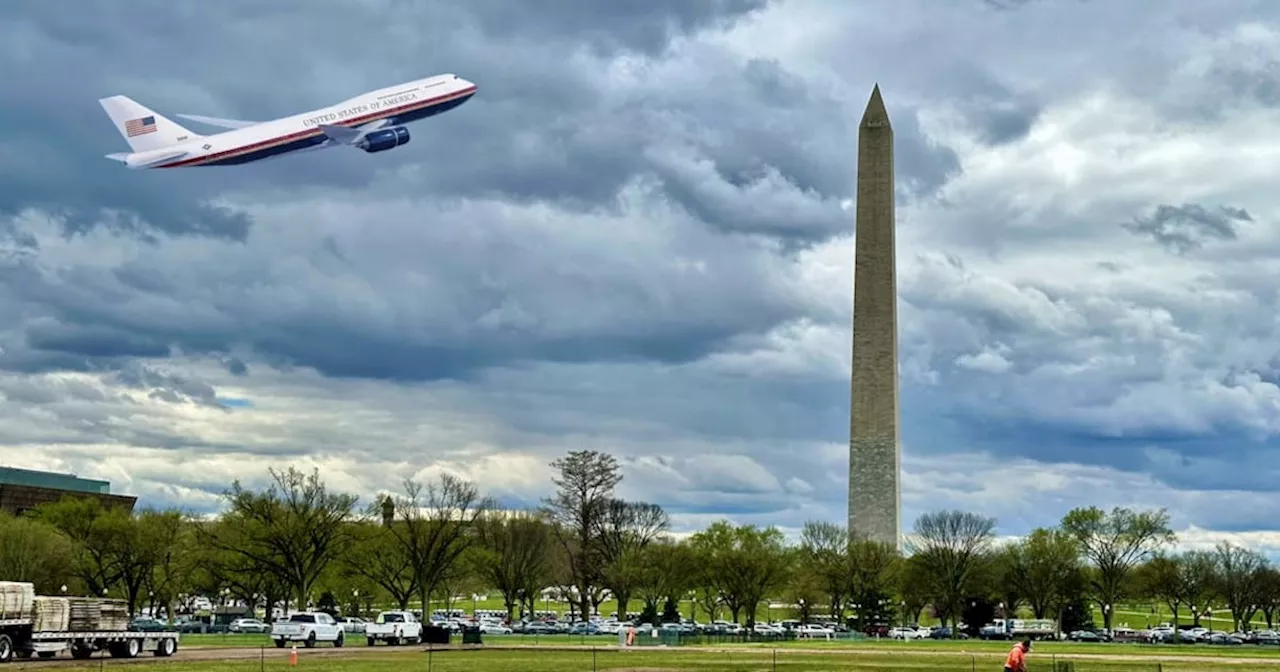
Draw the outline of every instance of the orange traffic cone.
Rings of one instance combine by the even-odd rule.
[[[296,666],[298,659],[298,653],[297,646],[295,643],[292,647],[289,659],[290,666]]]

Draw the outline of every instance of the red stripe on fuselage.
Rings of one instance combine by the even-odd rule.
[[[323,131],[317,127],[306,130],[275,137],[216,153],[157,166],[155,168],[185,167],[232,157],[265,149],[312,136],[323,135]],[[478,87],[473,87],[434,98],[410,103],[398,107],[382,109],[376,112],[345,120],[334,125],[350,126],[359,125],[409,112],[415,110],[434,106],[475,92]]]

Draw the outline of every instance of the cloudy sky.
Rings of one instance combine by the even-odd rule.
[[[1079,505],[1168,507],[1177,528],[1204,542],[1222,534],[1280,549],[1280,442],[1279,233],[1272,224],[1280,204],[1280,6],[1263,2],[1124,2],[978,0],[537,2],[216,2],[79,0],[74,11],[40,0],[0,4],[0,69],[6,73],[0,137],[0,463],[100,477],[151,505],[210,510],[233,478],[261,485],[270,466],[319,467],[333,486],[367,497],[406,478],[461,473],[514,507],[550,493],[550,461],[569,449],[605,449],[624,463],[623,494],[664,504],[684,531],[719,517],[786,527],[845,516],[856,129],[873,83],[880,82],[897,138],[904,525],[931,508],[956,507],[997,516],[1001,534],[1018,535]],[[478,82],[480,94],[456,111],[412,125],[409,145],[381,154],[333,150],[240,167],[134,172],[102,157],[127,148],[95,101],[123,93],[159,111],[262,120],[324,106],[361,92],[443,71]]]

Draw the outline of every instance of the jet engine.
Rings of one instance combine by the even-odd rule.
[[[397,126],[391,128],[381,129],[368,133],[355,144],[368,153],[385,151],[410,142],[410,133],[406,128]]]

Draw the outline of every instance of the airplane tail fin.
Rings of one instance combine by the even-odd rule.
[[[202,137],[178,124],[123,95],[118,95],[98,100],[120,133],[135,153],[155,150],[189,140]]]

